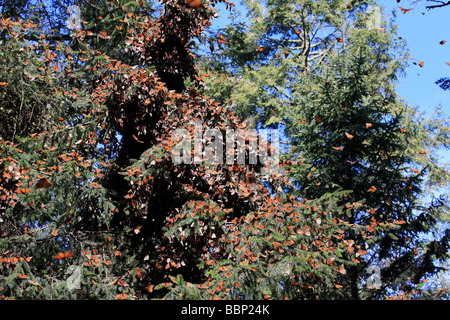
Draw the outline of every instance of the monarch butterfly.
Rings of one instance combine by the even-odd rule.
[[[66,252],[64,253],[61,252],[59,253],[53,258],[59,260],[66,258],[69,258],[73,256],[74,256],[74,254],[69,252]]]
[[[341,265],[339,270],[335,270],[342,274],[345,275],[346,274],[346,270],[343,264]]]
[[[21,188],[19,189],[18,189],[17,193],[21,194],[25,194],[30,192],[31,190],[32,189]]]
[[[135,135],[132,135],[133,139],[134,139],[138,142],[140,143],[144,143],[144,142],[139,140]]]
[[[404,13],[404,14],[412,10],[412,8],[406,9],[403,8],[399,6],[400,10],[401,8],[402,13]]]
[[[192,8],[197,8],[201,6],[202,4],[202,0],[187,0],[186,2],[189,7]]]
[[[117,296],[116,294],[115,299],[119,300],[123,300],[127,299],[128,295],[123,293],[118,295]]]
[[[37,282],[32,280],[28,280],[29,283],[33,285],[40,286],[38,282],[37,284]]]
[[[47,188],[51,186],[53,184],[46,178],[42,178],[37,182],[36,187],[39,188]]]

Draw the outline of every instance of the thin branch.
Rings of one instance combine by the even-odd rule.
[[[432,5],[428,5],[427,4],[426,9],[429,9],[428,10],[437,8],[442,7],[448,6],[450,5],[450,1],[444,2],[445,1],[431,0],[427,0],[427,2],[431,2],[440,3],[438,4]]]
[[[19,120],[20,122],[20,117],[22,110],[24,99],[24,92],[22,88],[22,97],[21,102],[18,113],[16,121],[14,125],[14,129],[12,138],[13,144],[14,142],[16,133],[18,124]]]

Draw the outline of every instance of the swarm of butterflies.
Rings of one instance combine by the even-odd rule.
[[[412,10],[414,9],[412,8],[410,8],[406,9],[402,7],[399,6],[400,9],[403,14],[404,14]],[[419,61],[419,63],[413,62],[414,65],[418,65],[417,64],[421,67],[423,67],[424,63],[423,61]],[[444,45],[446,42],[446,40],[443,40],[439,42],[440,45]],[[450,62],[446,62],[446,64],[450,66]],[[396,0],[398,4],[401,0]],[[424,15],[426,14],[422,12],[422,15]]]

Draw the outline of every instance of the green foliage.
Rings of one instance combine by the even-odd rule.
[[[444,295],[439,287],[425,291],[421,280],[440,271],[439,263],[448,258],[449,231],[436,232],[436,224],[448,215],[444,196],[427,205],[419,201],[422,195],[448,184],[448,171],[438,162],[436,149],[449,146],[448,119],[439,109],[432,119],[422,119],[418,111],[404,104],[395,93],[395,81],[404,66],[405,57],[400,54],[403,44],[396,39],[395,28],[384,21],[381,29],[366,28],[369,1],[288,1],[260,3],[248,0],[249,21],[241,20],[205,40],[220,51],[201,58],[201,68],[196,66],[192,49],[195,39],[202,39],[214,15],[215,0],[193,9],[177,1],[121,1],[87,1],[81,8],[81,30],[67,28],[69,1],[56,1],[50,6],[23,1],[16,8],[2,5],[0,21],[0,295],[1,299],[300,299],[382,298],[403,291],[411,298]],[[180,127],[195,136],[195,122],[202,122],[202,130],[212,128],[246,130],[253,126],[283,127],[289,146],[280,165],[282,171],[264,177],[259,175],[262,164],[173,164],[170,153],[176,148],[171,134]],[[378,264],[381,271],[381,288],[368,288],[367,267]],[[435,232],[431,241],[420,236],[431,231]]]

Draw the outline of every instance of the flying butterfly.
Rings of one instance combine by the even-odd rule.
[[[412,8],[406,9],[403,8],[399,6],[400,10],[401,8],[402,13],[404,13],[404,14],[412,10]]]

